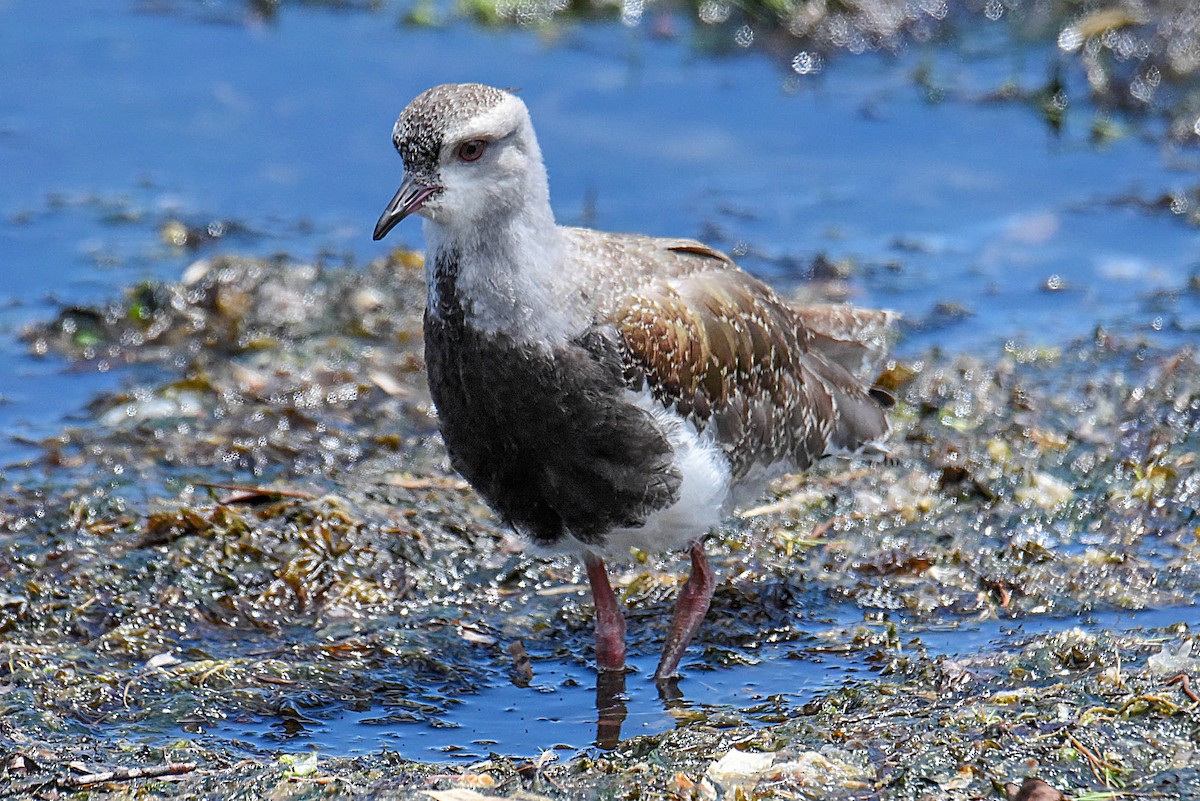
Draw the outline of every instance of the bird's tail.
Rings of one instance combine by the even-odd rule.
[[[895,312],[854,308],[849,306],[829,304],[805,306],[797,309],[797,314],[810,333],[810,353],[814,370],[829,389],[837,406],[833,430],[829,437],[826,453],[830,455],[852,453],[882,454],[887,452],[882,443],[890,431],[887,409],[894,405],[894,399],[887,391],[872,382],[886,356],[893,337],[893,324],[899,318]]]
[[[874,377],[887,355],[895,334],[894,325],[899,318],[899,313],[885,310],[862,309],[841,304],[813,304],[794,308],[798,317],[811,334],[810,347],[823,355],[826,360],[837,364],[853,376],[865,380]]]

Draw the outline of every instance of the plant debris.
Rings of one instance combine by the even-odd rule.
[[[232,256],[204,258],[177,284],[142,284],[104,307],[70,309],[25,334],[31,350],[94,366],[128,364],[126,387],[92,402],[87,420],[42,443],[42,463],[10,472],[0,511],[0,770],[24,794],[71,790],[61,764],[134,764],[123,771],[88,768],[91,792],[210,797],[222,786],[300,797],[331,792],[415,798],[421,793],[708,797],[775,794],[828,798],[985,798],[1032,772],[1070,793],[1144,789],[1180,799],[1197,785],[1194,631],[1063,631],[1027,636],[998,651],[942,655],[923,646],[922,626],[1184,606],[1199,596],[1200,378],[1196,355],[1104,333],[1054,352],[1008,348],[985,356],[927,354],[891,363],[882,379],[898,397],[890,461],[866,466],[829,461],[807,475],[780,479],[768,500],[718,532],[709,545],[721,580],[703,633],[703,664],[750,659],[765,643],[791,640],[806,654],[858,652],[872,672],[802,705],[781,696],[741,709],[681,712],[675,730],[622,740],[619,688],[600,715],[609,752],[589,752],[530,771],[501,756],[452,769],[388,754],[296,760],[203,734],[228,717],[274,719],[285,737],[348,709],[386,705],[395,721],[437,726],[460,694],[510,682],[535,694],[528,650],[587,665],[592,613],[577,564],[523,554],[444,459],[423,378],[419,316],[423,295],[419,257],[400,252],[358,271]],[[632,617],[632,650],[653,650],[678,580],[675,557],[635,554],[615,581]],[[820,611],[847,608],[875,627],[821,623]],[[197,769],[163,782],[163,765],[194,764]],[[112,739],[104,731],[143,732],[140,740]]]

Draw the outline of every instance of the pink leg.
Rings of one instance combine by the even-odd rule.
[[[677,667],[687,647],[695,635],[707,612],[715,587],[715,576],[708,563],[702,542],[696,542],[690,548],[692,571],[680,594],[672,619],[660,662],[655,674],[656,681],[677,676]]]
[[[625,620],[609,581],[606,568],[603,560],[588,550],[583,556],[594,600],[596,622],[595,641],[595,648],[598,670],[603,671],[623,671],[625,667]]]

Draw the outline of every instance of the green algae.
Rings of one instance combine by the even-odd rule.
[[[525,556],[445,462],[423,381],[418,317],[423,293],[418,257],[400,252],[358,271],[233,256],[203,258],[176,284],[140,284],[106,306],[70,310],[25,334],[32,352],[131,367],[125,388],[92,401],[89,419],[44,442],[42,463],[9,473],[0,508],[0,752],[8,795],[53,796],[87,769],[197,763],[188,773],[87,785],[96,796],[255,797],[419,797],[420,791],[615,797],[979,798],[996,796],[1005,783],[1036,774],[1073,793],[1121,790],[1182,799],[1196,785],[1197,705],[1168,672],[1187,673],[1194,630],[1064,632],[1028,636],[999,651],[944,658],[925,651],[920,626],[1188,605],[1200,594],[1197,454],[1200,450],[1200,381],[1195,354],[1107,334],[1051,351],[1009,348],[984,356],[927,354],[890,365],[884,379],[898,396],[891,458],[881,465],[834,462],[775,483],[773,495],[716,534],[709,543],[720,579],[698,658],[711,667],[752,659],[763,643],[792,640],[807,653],[861,653],[874,673],[801,705],[780,696],[738,710],[679,710],[674,731],[617,742],[613,750],[538,765],[505,757],[452,767],[413,763],[390,754],[286,762],[261,745],[214,740],[203,732],[232,717],[260,717],[303,729],[340,710],[386,705],[399,720],[437,726],[457,695],[509,680],[511,642],[587,664],[592,614],[577,565]],[[631,648],[651,652],[661,640],[680,565],[673,556],[636,554],[614,577],[631,617]],[[820,624],[820,609],[859,608],[864,625]],[[104,735],[104,727],[156,734],[159,746]],[[87,342],[69,321],[92,320]]]
[[[318,725],[333,710],[383,703],[410,721],[435,726],[459,693],[508,680],[510,642],[587,664],[592,614],[577,565],[524,556],[447,466],[421,372],[419,256],[402,252],[360,270],[215,253],[195,262],[178,283],[141,283],[107,305],[69,308],[26,334],[31,352],[89,369],[127,368],[123,390],[93,398],[86,420],[41,443],[41,459],[6,473],[0,488],[0,797],[278,797],[465,798],[480,797],[1002,798],[1004,783],[1037,774],[1077,798],[1190,797],[1197,793],[1198,706],[1177,676],[1195,674],[1195,627],[1014,635],[1002,649],[944,658],[926,651],[936,625],[1189,605],[1200,591],[1197,356],[1104,332],[1053,351],[1017,347],[963,357],[928,353],[893,364],[884,377],[899,398],[892,460],[882,465],[831,463],[804,477],[782,479],[764,501],[710,540],[721,578],[698,660],[710,667],[751,659],[764,642],[795,641],[806,655],[862,653],[874,672],[803,705],[784,697],[733,710],[680,709],[676,729],[560,760],[504,757],[447,765],[413,762],[385,751],[357,758],[281,755],[259,744],[204,739],[211,724],[256,715],[290,726]],[[686,5],[697,46],[722,53],[762,47],[802,79],[847,52],[892,52],[954,37],[994,13],[1017,41],[1062,43],[1040,81],[1014,77],[988,94],[969,94],[935,58],[913,76],[929,98],[1024,103],[1053,127],[1070,122],[1080,88],[1101,108],[1091,127],[1100,143],[1127,135],[1123,119],[1162,118],[1172,139],[1194,142],[1196,21],[1193,3],[978,3],[911,13],[912,3],[782,3]],[[652,652],[679,579],[676,558],[637,554],[615,579],[633,620],[631,647]],[[497,25],[540,23],[548,33],[578,17],[620,16],[617,5],[490,5],[454,12]],[[201,254],[249,232],[233,222],[167,219],[156,222],[164,247]],[[74,785],[88,770],[194,762],[186,774]],[[1116,202],[1197,222],[1195,188]],[[650,17],[627,20],[671,37],[673,7],[646,6]],[[144,211],[92,198],[112,224],[139,223]],[[857,608],[862,624],[822,623],[823,610]],[[414,4],[411,22],[443,25],[438,9]],[[254,2],[257,13],[270,18],[287,4]],[[155,733],[153,747],[126,733]],[[379,4],[330,4],[378,11]]]

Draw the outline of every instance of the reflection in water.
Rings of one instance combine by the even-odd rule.
[[[682,690],[679,677],[677,676],[656,681],[659,698],[663,705],[665,710],[669,712],[674,709],[684,708],[687,704]]]
[[[532,756],[553,747],[614,749],[622,739],[666,731],[682,721],[732,712],[747,725],[769,725],[778,721],[778,704],[795,708],[836,687],[871,673],[869,650],[836,651],[825,646],[829,636],[808,640],[755,647],[753,663],[734,663],[707,670],[689,664],[684,677],[656,684],[650,677],[657,662],[657,653],[633,654],[628,672],[598,674],[583,660],[557,658],[537,653],[526,655],[529,683],[522,688],[513,681],[484,682],[473,693],[435,699],[374,701],[362,707],[310,708],[302,704],[269,716],[230,708],[224,720],[185,727],[170,735],[169,742],[180,736],[257,753],[316,749],[328,757],[373,753],[385,747],[413,759],[477,760],[494,753],[512,756]],[[956,656],[1013,647],[1014,637],[1031,636],[1081,626],[1089,630],[1119,631],[1134,628],[1161,628],[1195,621],[1196,607],[1175,607],[1157,610],[1094,612],[1081,617],[1030,616],[1019,620],[992,620],[938,627],[894,623],[903,642],[916,638],[927,657]],[[865,624],[858,609],[846,609],[843,618],[821,622],[826,634]],[[140,736],[146,732],[119,731],[113,726],[114,736]],[[162,742],[152,735],[142,742]]]
[[[621,728],[628,714],[626,691],[626,671],[596,671],[596,696],[597,724],[595,744],[603,750],[613,750],[621,740]]]
[[[596,738],[594,744],[602,750],[614,750],[621,740],[622,727],[628,715],[628,705],[629,697],[626,691],[626,671],[597,671],[595,700],[597,716]],[[674,717],[671,711],[690,708],[691,704],[687,700],[680,686],[680,677],[674,676],[667,678],[654,680],[660,702],[667,719]]]

